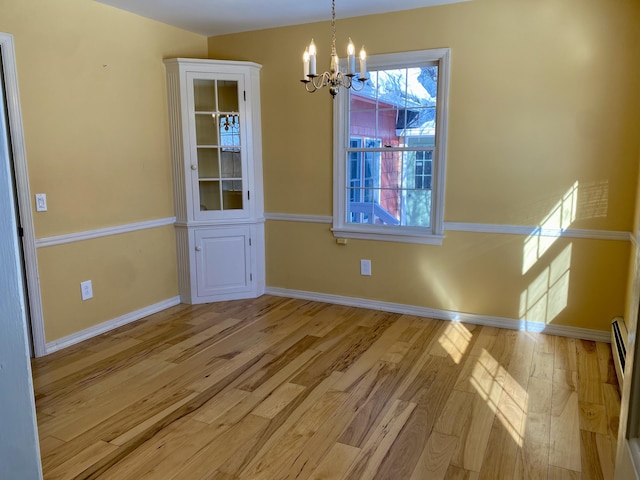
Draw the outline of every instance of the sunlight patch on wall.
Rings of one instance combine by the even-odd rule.
[[[548,250],[555,242],[560,235],[565,230],[576,220],[579,189],[579,183],[577,180],[568,190],[534,231],[527,238],[524,243],[523,254],[523,260],[522,275],[526,274]]]
[[[450,323],[445,329],[444,333],[439,337],[438,341],[440,348],[435,349],[434,354],[437,355],[439,351],[447,355],[457,364],[459,364],[467,349],[473,335],[460,323]]]
[[[482,399],[500,421],[505,429],[517,445],[521,447],[523,443],[524,429],[523,418],[528,408],[528,394],[509,374],[504,367],[497,362],[490,353],[483,349],[473,369],[470,382]],[[513,394],[503,387],[507,381]]]
[[[521,320],[549,323],[568,305],[571,258],[572,254],[572,244],[570,243],[529,285],[521,294],[519,314]]]
[[[580,188],[580,192],[578,202],[578,210],[577,219],[580,220],[598,218],[605,218],[608,214],[608,208],[609,188],[608,179],[587,183],[581,183]]]

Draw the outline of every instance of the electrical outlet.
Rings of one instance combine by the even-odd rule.
[[[91,279],[83,282],[82,281],[80,285],[81,287],[81,292],[82,300],[84,301],[93,298],[92,283]]]
[[[46,194],[35,194],[36,206],[36,211],[41,212],[47,211],[47,205]]]
[[[361,275],[366,276],[371,276],[371,261],[369,260],[361,260]]]

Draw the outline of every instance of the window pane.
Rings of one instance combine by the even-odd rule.
[[[365,110],[376,110],[377,95],[378,75],[377,71],[371,71],[369,74],[369,79],[365,84],[364,88],[360,91],[350,91],[350,112],[359,112]],[[359,82],[356,82],[357,87],[359,88]]]
[[[376,137],[381,140],[381,146],[389,146],[394,147],[399,146],[399,138],[396,131],[396,125],[398,117],[400,114],[400,110],[392,105],[380,103],[380,106],[386,108],[378,110]]]
[[[350,187],[347,197],[354,200],[349,201],[347,212],[347,223],[357,223],[362,224],[373,223],[374,214],[374,206],[373,202],[367,202],[364,200],[365,194],[365,189],[351,189]]]
[[[405,192],[405,225],[409,226],[430,227],[431,209],[431,195],[432,191],[427,189],[420,190],[410,190]]]
[[[379,103],[385,103],[397,106],[399,108],[404,108],[407,104],[407,73],[408,69],[395,69],[391,70],[383,70],[378,72],[378,99]]]
[[[435,136],[435,113],[437,90],[437,65],[411,68],[382,70],[372,73],[372,78],[361,92],[350,92],[350,107],[349,132],[350,136],[366,136],[380,139],[385,146],[404,146],[433,145]]]

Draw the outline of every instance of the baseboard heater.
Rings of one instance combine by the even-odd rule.
[[[622,389],[622,383],[623,385],[625,367],[628,336],[628,332],[624,321],[622,317],[617,317],[613,319],[612,324],[611,340],[613,359],[620,389]]]

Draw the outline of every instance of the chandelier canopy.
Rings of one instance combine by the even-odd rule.
[[[313,38],[305,50],[303,56],[303,62],[304,72],[302,81],[305,85],[306,92],[313,93],[324,87],[329,87],[329,91],[334,98],[338,92],[340,86],[358,91],[363,89],[368,78],[366,68],[366,52],[363,45],[359,55],[359,65],[360,69],[359,74],[356,73],[355,64],[355,49],[350,37],[347,49],[347,64],[346,73],[340,70],[340,60],[336,51],[335,0],[332,0],[332,13],[331,24],[332,32],[331,59],[330,70],[319,74],[317,73],[316,62],[317,53],[315,44]]]

